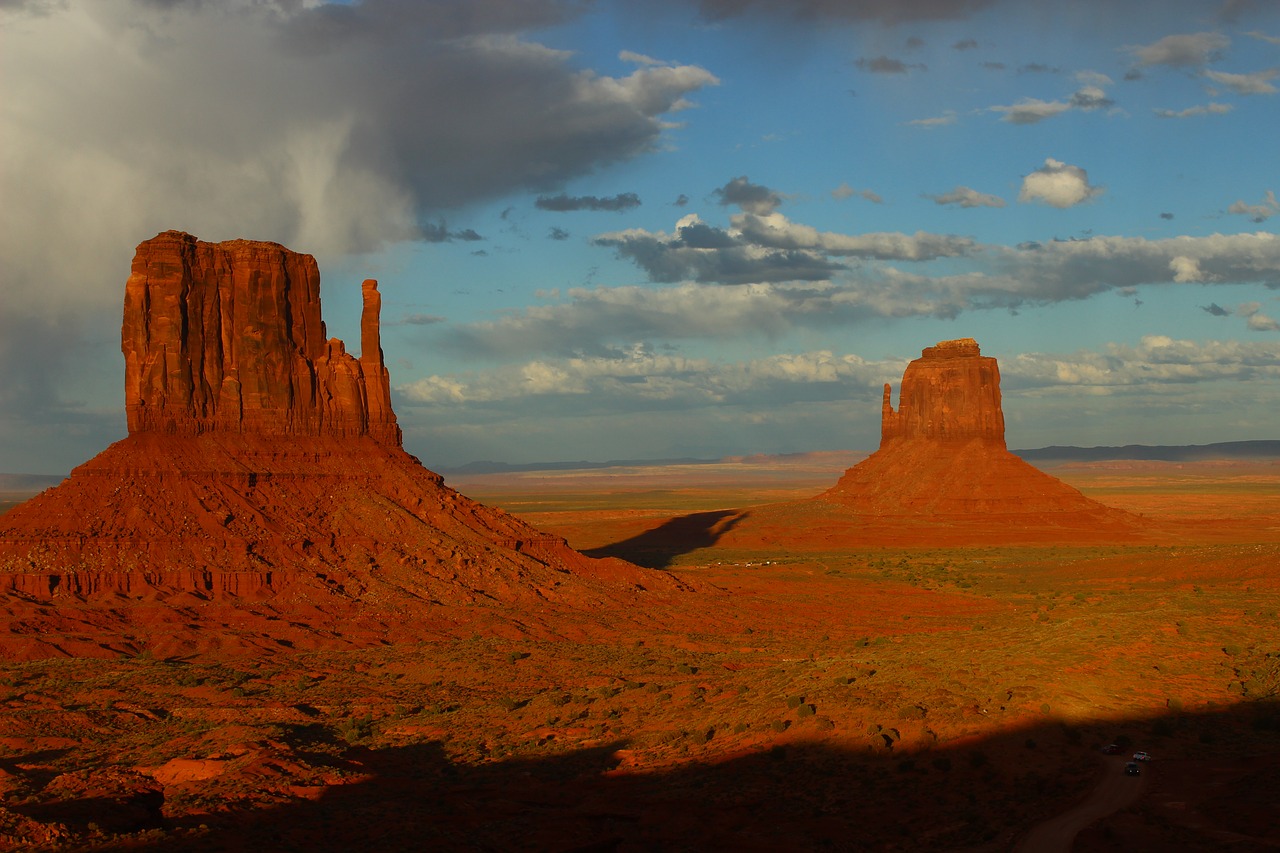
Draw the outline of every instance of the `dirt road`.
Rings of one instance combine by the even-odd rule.
[[[1070,853],[1076,834],[1101,818],[1132,805],[1147,789],[1150,764],[1142,764],[1143,776],[1127,776],[1123,769],[1129,758],[1121,756],[1108,756],[1103,759],[1105,770],[1098,784],[1088,798],[1075,807],[1033,828],[1015,847],[1016,853]]]

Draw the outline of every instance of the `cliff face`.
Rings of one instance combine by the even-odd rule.
[[[937,344],[922,351],[922,356],[909,364],[902,379],[898,411],[891,408],[891,385],[885,384],[882,411],[882,446],[897,440],[923,439],[940,442],[955,442],[976,439],[1005,447],[1004,426],[1000,390],[1000,376],[996,359],[982,356],[977,341],[967,338]]]
[[[379,337],[380,298],[375,281],[365,281],[360,359],[346,353],[342,340],[326,338],[319,296],[319,272],[314,258],[268,242],[238,240],[212,244],[172,230],[138,245],[125,291],[122,345],[126,369],[125,401],[130,433],[151,432],[192,436],[212,431],[269,435],[365,435],[398,447],[402,437],[390,404],[389,376],[383,361]]]

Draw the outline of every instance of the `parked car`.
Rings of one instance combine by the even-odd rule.
[[[1125,775],[1137,776],[1141,774],[1141,768],[1139,763],[1130,761],[1125,766]]]
[[[1112,743],[1102,747],[1102,753],[1109,755],[1116,755],[1120,754],[1122,750],[1120,746],[1117,744]]]
[[[1151,761],[1151,756],[1147,752],[1143,751],[1135,752],[1132,757],[1134,761]]]

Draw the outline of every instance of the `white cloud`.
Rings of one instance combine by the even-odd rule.
[[[1111,343],[1099,351],[1082,350],[1070,355],[1027,353],[1001,361],[1001,374],[1016,388],[1059,385],[1116,387],[1198,383],[1222,380],[1280,379],[1280,342],[1252,343],[1212,340],[1200,342],[1161,335],[1145,335],[1137,346]]]
[[[932,199],[939,205],[955,204],[962,208],[989,207],[999,208],[1005,206],[1005,201],[997,196],[982,193],[965,186],[958,186],[951,191],[940,195],[925,196]]]
[[[879,194],[869,189],[856,189],[843,181],[840,185],[831,191],[832,197],[837,200],[843,200],[854,196],[858,196],[866,200],[876,204],[883,204],[884,200]]]
[[[1201,32],[1193,34],[1169,35],[1149,45],[1130,46],[1126,48],[1135,58],[1140,66],[1166,65],[1173,67],[1198,67],[1207,64],[1230,45],[1231,39],[1218,32]]]
[[[1238,94],[1244,95],[1257,94],[1273,94],[1280,90],[1268,81],[1280,76],[1280,68],[1272,68],[1266,70],[1245,74],[1239,74],[1207,70],[1203,74],[1215,83],[1225,87]]]
[[[958,119],[955,110],[945,110],[941,116],[911,120],[905,123],[908,125],[922,128],[928,130],[955,124]]]
[[[1084,169],[1047,157],[1044,166],[1024,177],[1018,200],[1024,202],[1040,201],[1058,208],[1068,208],[1092,199],[1103,193],[1104,189],[1089,184],[1087,173]]]
[[[1204,105],[1199,105],[1187,108],[1180,111],[1175,111],[1167,109],[1154,109],[1155,114],[1161,118],[1168,118],[1179,119],[1209,115],[1220,115],[1228,113],[1234,109],[1233,105],[1214,102]]]
[[[1171,259],[1169,266],[1173,274],[1173,281],[1179,283],[1200,282],[1205,280],[1206,278],[1196,259],[1183,256],[1176,256]]]
[[[732,225],[743,238],[757,245],[781,249],[815,250],[831,256],[918,261],[946,257],[961,257],[975,250],[977,244],[970,238],[919,232],[913,235],[894,233],[843,234],[832,232],[821,232],[810,226],[792,222],[779,212],[761,216],[749,213],[737,214],[730,218]]]
[[[1256,223],[1261,223],[1280,212],[1280,204],[1274,191],[1268,190],[1263,201],[1258,204],[1249,204],[1241,200],[1237,200],[1228,207],[1228,213],[1249,216]]]
[[[990,111],[1004,114],[1003,121],[1015,124],[1033,124],[1054,116],[1071,109],[1071,104],[1059,101],[1050,102],[1032,98],[1028,98],[1010,106],[991,106]]]

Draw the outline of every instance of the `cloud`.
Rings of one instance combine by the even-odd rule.
[[[751,183],[745,175],[731,180],[724,186],[715,190],[713,194],[719,197],[719,203],[723,206],[733,205],[751,213],[766,214],[773,212],[783,201],[782,195],[764,186]]]
[[[1203,72],[1205,77],[1217,84],[1225,87],[1238,94],[1244,95],[1259,94],[1273,94],[1278,91],[1277,87],[1268,81],[1280,76],[1280,68],[1272,68],[1261,71],[1245,74],[1239,74],[1207,70]]]
[[[1134,346],[1111,343],[1099,351],[1081,351],[1068,355],[1026,353],[1001,361],[1001,374],[1015,388],[1063,386],[1122,387],[1182,385],[1228,380],[1280,379],[1280,344],[1231,341],[1197,341],[1175,339],[1164,335],[1146,335]]]
[[[1095,85],[1087,85],[1073,94],[1069,102],[1070,106],[1075,109],[1080,109],[1088,111],[1113,106],[1115,102],[1107,96],[1104,90]]]
[[[1226,316],[1230,316],[1231,312],[1215,303],[1211,303],[1207,306],[1201,306],[1201,310],[1213,316],[1223,317]]]
[[[1247,319],[1247,327],[1253,331],[1275,331],[1280,330],[1280,323],[1267,315],[1261,313],[1261,303],[1249,302],[1237,306],[1236,313]]]
[[[420,227],[419,239],[428,243],[440,243],[457,241],[470,242],[480,241],[485,239],[471,228],[455,231],[449,230],[444,220],[440,220],[434,223],[423,223]]]
[[[1140,67],[1163,65],[1178,68],[1204,66],[1220,56],[1231,43],[1230,38],[1218,32],[1202,32],[1194,34],[1170,35],[1148,45],[1127,46],[1126,50],[1132,54]]]
[[[884,200],[879,194],[869,189],[855,189],[846,182],[842,182],[839,186],[832,190],[831,194],[834,199],[843,200],[854,196],[858,196],[866,200],[876,204],[883,204]]]
[[[1260,31],[1253,30],[1246,33],[1250,37],[1272,44],[1280,45],[1280,37],[1269,35]]]
[[[441,316],[421,313],[407,314],[391,325],[400,325],[423,326],[434,325],[445,322],[446,318]]]
[[[962,208],[987,207],[1005,207],[1005,201],[997,196],[981,193],[966,186],[958,186],[951,191],[940,195],[926,195],[940,205],[954,204]]]
[[[939,127],[955,124],[957,120],[957,113],[953,110],[946,110],[941,116],[911,120],[905,123],[910,126],[920,127],[929,130]]]
[[[918,63],[909,64],[897,59],[882,55],[871,59],[859,58],[853,64],[861,70],[877,74],[905,74],[913,70],[928,70],[925,65]]]
[[[553,226],[548,230],[548,238],[557,241],[564,241],[569,239],[571,235],[570,232],[562,228]]]
[[[1268,190],[1263,201],[1258,204],[1249,204],[1241,200],[1237,200],[1228,207],[1228,213],[1248,216],[1254,223],[1261,223],[1280,212],[1280,204],[1274,191]]]
[[[961,257],[969,254],[977,248],[975,241],[970,238],[919,232],[913,235],[893,232],[882,232],[862,234],[845,234],[818,231],[810,226],[792,222],[778,212],[763,216],[744,213],[732,217],[733,227],[743,240],[757,246],[779,249],[813,251],[832,256],[885,260],[923,261],[946,257]]]
[[[644,270],[652,281],[671,282],[686,280],[727,284],[757,282],[811,281],[824,279],[844,268],[843,264],[831,261],[812,251],[770,248],[743,241],[738,235],[710,226],[692,214],[681,219],[672,235],[635,229],[598,235],[593,241],[596,245],[614,248],[619,257],[633,261]]]
[[[1173,273],[1173,281],[1179,283],[1202,282],[1206,280],[1206,275],[1201,269],[1196,259],[1183,256],[1176,256],[1170,260],[1170,268]]]
[[[978,42],[972,38],[967,38],[957,41],[952,46],[954,50],[961,51],[975,49],[979,47]]]
[[[1044,166],[1024,177],[1019,195],[1019,202],[1042,202],[1058,208],[1072,207],[1096,197],[1104,192],[1104,188],[1090,185],[1086,171],[1080,167],[1067,164],[1052,158],[1046,158]]]
[[[1026,98],[1013,105],[1005,106],[991,106],[989,111],[1004,113],[1003,121],[1018,125],[1033,124],[1071,109],[1071,104],[1058,101],[1049,102],[1037,99]]]
[[[641,206],[641,200],[636,193],[628,192],[609,197],[585,196],[571,197],[564,194],[553,196],[539,196],[535,201],[535,205],[538,209],[556,212],[567,212],[584,210],[618,212]]]
[[[1164,109],[1154,109],[1155,114],[1159,117],[1178,119],[1210,115],[1220,115],[1228,113],[1234,109],[1234,105],[1212,102],[1206,105],[1198,105],[1179,111]]]
[[[980,10],[994,4],[997,0],[699,0],[698,5],[703,15],[714,21],[745,14],[758,14],[805,22],[828,22],[841,23],[865,21],[878,21],[889,24],[913,21],[963,19]]]
[[[1031,73],[1038,73],[1057,74],[1061,73],[1061,69],[1040,63],[1031,63],[1020,66],[1018,69],[1018,74]]]

